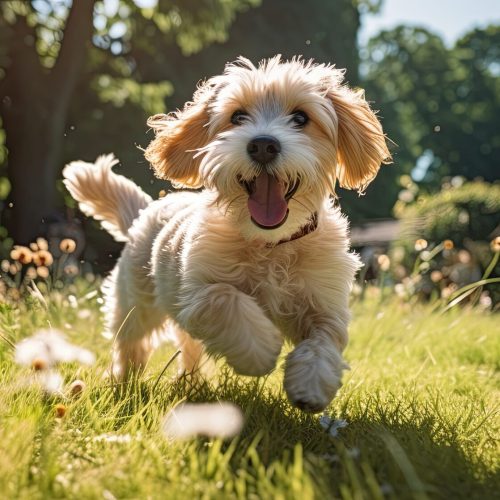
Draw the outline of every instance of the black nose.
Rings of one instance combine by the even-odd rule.
[[[280,142],[275,138],[271,136],[263,136],[265,135],[255,137],[248,143],[247,148],[248,153],[252,159],[261,164],[267,164],[273,160],[281,150]]]

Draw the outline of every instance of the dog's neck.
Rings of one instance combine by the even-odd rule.
[[[281,239],[276,243],[267,243],[266,246],[268,248],[272,248],[281,244],[296,240],[311,233],[317,229],[318,225],[318,212],[312,213],[307,222],[288,238]]]

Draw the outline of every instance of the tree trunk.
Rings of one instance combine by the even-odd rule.
[[[12,188],[10,196],[11,210],[7,217],[9,233],[16,243],[27,243],[44,233],[44,226],[54,214],[57,207],[57,197],[56,182],[62,166],[61,161],[67,112],[80,72],[84,65],[87,46],[92,34],[93,8],[95,0],[80,0],[74,2],[67,19],[63,40],[55,66],[50,72],[41,68],[35,48],[36,34],[33,28],[29,27],[25,18],[19,18],[13,28],[9,52],[11,64],[6,69],[6,77],[3,82],[1,106],[0,110],[6,135],[6,145],[8,152],[8,173]]]
[[[4,126],[6,134],[6,146],[9,153],[8,160],[8,174],[12,188],[10,195],[12,206],[8,219],[9,233],[16,243],[26,244],[45,233],[44,226],[54,214],[57,204],[56,180],[61,167],[60,162],[63,142],[65,121],[65,110],[56,109],[38,101],[37,105],[29,106],[33,113],[19,113],[11,120],[6,115],[4,119]],[[38,112],[34,112],[34,108],[38,108]]]

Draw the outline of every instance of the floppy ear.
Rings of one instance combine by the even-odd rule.
[[[183,110],[171,113],[167,115],[162,114],[151,116],[146,123],[155,131],[156,137],[145,150],[145,157],[151,164],[157,176],[169,180],[177,187],[200,188],[203,184],[199,171],[201,158],[194,157],[198,149],[206,145],[209,141],[208,132],[208,126],[209,118],[208,107],[213,91],[213,85],[207,82],[194,93],[193,102],[186,103]]]
[[[340,186],[349,189],[357,189],[361,193],[375,177],[382,163],[388,163],[392,160],[381,125],[376,115],[370,108],[364,97],[364,90],[354,91],[345,86],[337,86],[327,93],[333,104],[338,120],[337,176]]]

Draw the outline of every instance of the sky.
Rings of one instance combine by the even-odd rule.
[[[477,25],[482,27],[493,23],[500,24],[500,0],[384,0],[381,12],[375,15],[365,15],[362,20],[362,27],[359,37],[360,44],[364,45],[369,38],[383,29],[389,29],[399,24],[421,25],[441,36],[447,45],[453,45],[456,39]]]

